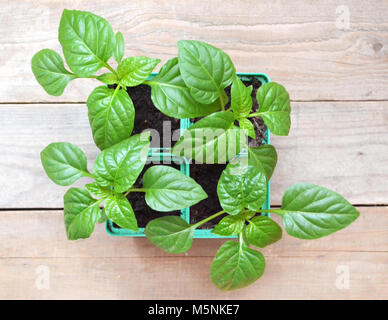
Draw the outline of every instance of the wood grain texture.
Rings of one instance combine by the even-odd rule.
[[[0,215],[0,258],[102,258],[173,257],[159,249],[144,238],[120,237],[109,236],[104,229],[104,225],[96,225],[96,229],[90,239],[86,240],[68,241],[66,238],[62,210],[54,210],[50,211],[41,210],[37,211],[2,211]],[[302,256],[312,252],[388,252],[388,207],[358,207],[361,216],[347,228],[322,239],[309,241],[293,238],[285,233],[280,241],[263,250],[265,255],[278,256]],[[205,257],[213,257],[218,248],[225,240],[221,239],[196,239],[190,251],[178,256]],[[275,214],[271,217],[281,225],[281,219]]]
[[[279,242],[267,249],[262,250],[267,262],[265,274],[259,281],[247,288],[235,292],[221,293],[209,282],[209,268],[213,257],[217,249],[224,240],[196,240],[193,247],[187,254],[177,255],[168,255],[155,248],[145,239],[121,238],[109,237],[99,225],[91,239],[72,242],[66,240],[63,230],[62,211],[21,211],[2,212],[0,218],[0,299],[7,299],[63,299],[78,298],[101,299],[292,299],[388,299],[388,207],[361,207],[361,217],[348,228],[329,237],[312,241],[299,240],[285,235]],[[36,282],[40,274],[39,266],[43,266],[50,271],[50,289],[37,289]],[[342,284],[340,275],[349,270],[349,289],[337,287],[336,283]]]
[[[61,12],[65,8],[91,11],[106,18],[126,38],[126,56],[141,55],[162,58],[162,63],[177,55],[176,42],[180,39],[196,39],[209,42],[225,50],[232,58],[239,72],[263,72],[289,89],[292,101],[292,127],[289,137],[272,137],[272,143],[278,149],[279,161],[271,183],[272,205],[279,205],[284,190],[293,183],[306,182],[318,184],[339,192],[354,204],[388,204],[388,22],[388,0],[318,0],[207,1],[199,0],[177,1],[102,1],[60,0],[12,1],[0,0],[0,210],[0,299],[289,299],[388,299],[388,206],[358,207],[361,217],[348,228],[325,238],[312,241],[298,240],[285,234],[282,240],[263,250],[267,263],[265,275],[252,286],[235,292],[221,293],[209,281],[209,267],[218,248],[225,240],[197,239],[188,253],[175,256],[164,253],[144,239],[110,237],[105,232],[103,225],[98,225],[90,240],[66,241],[62,210],[43,210],[63,207],[62,197],[66,189],[51,183],[41,167],[39,153],[48,144],[55,141],[68,141],[78,145],[87,153],[90,169],[98,152],[93,143],[84,102],[98,82],[90,79],[78,79],[70,83],[62,97],[48,96],[34,78],[30,68],[30,60],[34,53],[46,47],[61,52],[57,32]],[[39,265],[50,271],[50,289],[38,289]],[[349,288],[340,289],[337,285],[344,270],[349,272]],[[13,208],[44,208],[37,210],[6,210]],[[83,179],[75,185],[83,185],[89,179]],[[346,27],[347,13],[350,21]]]
[[[295,257],[291,256],[281,257],[268,256],[266,260],[266,271],[263,277],[251,286],[237,291],[224,293],[220,292],[211,284],[208,271],[212,260],[210,257],[134,258],[100,258],[86,259],[80,258],[0,259],[0,299],[7,299],[172,299],[252,299],[256,300],[267,299],[388,299],[388,257],[387,253],[339,252],[327,252]],[[50,281],[49,289],[39,289],[36,285],[42,266],[49,269]],[[349,288],[336,287],[336,280],[341,284],[341,270],[349,270]]]
[[[334,0],[314,1],[294,0],[207,1],[190,0],[183,2],[176,0],[166,2],[156,1],[132,1],[118,0],[108,5],[103,1],[46,0],[32,1],[11,1],[1,0],[0,37],[0,102],[80,102],[85,101],[91,90],[97,84],[91,80],[79,79],[71,83],[62,97],[51,97],[44,92],[35,80],[29,66],[32,55],[43,48],[51,48],[61,52],[57,33],[61,12],[65,8],[91,11],[106,18],[115,29],[122,32],[126,41],[126,55],[145,55],[161,58],[163,62],[177,54],[176,43],[178,39],[195,39],[207,41],[223,49],[232,57],[239,72],[263,72],[287,87],[293,100],[388,100],[388,70],[387,1],[376,0],[360,1],[346,0],[339,2]],[[349,21],[349,26],[343,22]]]
[[[272,205],[279,205],[284,189],[297,182],[307,182],[321,185],[339,192],[354,204],[388,204],[388,102],[312,102],[294,102],[292,106],[292,126],[289,138],[272,136],[272,143],[278,150],[279,161],[271,182]],[[79,145],[87,154],[90,170],[98,151],[93,142],[87,116],[87,108],[82,104],[50,104],[46,105],[0,105],[0,149],[0,165],[3,169],[0,179],[0,208],[63,208],[63,198],[66,188],[58,186],[49,180],[42,169],[39,153],[49,143],[57,141],[67,141]],[[90,180],[84,178],[75,184],[80,185]]]

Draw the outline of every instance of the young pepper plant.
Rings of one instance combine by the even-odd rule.
[[[133,103],[125,88],[142,84],[149,76],[160,60],[143,56],[130,57],[123,59],[124,53],[124,38],[120,32],[114,33],[110,24],[103,18],[89,12],[65,9],[62,14],[59,27],[58,36],[67,65],[71,71],[67,70],[64,65],[64,61],[58,53],[49,49],[43,49],[34,55],[31,62],[32,70],[37,80],[48,94],[56,96],[62,95],[67,84],[71,81],[78,78],[94,78],[108,85],[115,85],[115,89],[104,86],[100,86],[94,89],[87,99],[88,115],[95,143],[101,151],[131,136],[134,125],[135,112]],[[109,60],[113,56],[118,66],[115,70],[109,63]],[[102,69],[107,69],[109,72],[96,75]]]
[[[181,253],[190,249],[193,239],[194,230],[209,221],[222,215],[226,215],[215,227],[212,232],[221,236],[238,236],[238,241],[229,240],[220,247],[210,269],[210,279],[220,290],[232,290],[246,287],[261,277],[265,269],[265,258],[260,252],[252,247],[263,248],[282,238],[282,228],[269,217],[269,213],[277,214],[282,218],[284,229],[292,236],[303,239],[316,239],[330,234],[344,228],[358,218],[359,212],[339,194],[325,188],[305,183],[295,184],[284,192],[281,209],[261,209],[266,200],[267,184],[277,163],[277,154],[274,146],[247,147],[240,138],[246,135],[256,139],[254,128],[249,119],[255,117],[261,117],[272,133],[279,135],[288,135],[290,128],[290,102],[289,95],[283,86],[274,82],[265,84],[259,88],[256,94],[259,109],[252,112],[252,86],[248,87],[237,77],[230,59],[224,52],[207,44],[196,41],[180,41],[178,57],[179,73],[175,70],[175,74],[186,87],[185,92],[190,94],[192,99],[207,106],[205,110],[210,113],[191,126],[174,146],[173,153],[191,158],[199,162],[216,163],[226,162],[232,159],[223,171],[218,182],[217,191],[222,210],[194,224],[189,224],[180,217],[172,216],[158,218],[149,222],[145,230],[147,238],[157,246],[169,253]],[[231,107],[225,111],[226,101],[223,90],[231,83]],[[166,99],[154,103],[163,113],[170,114],[169,105],[165,103]],[[248,158],[240,157],[234,158],[244,146],[248,151]],[[179,101],[181,94],[174,87],[173,91]],[[164,78],[169,79],[169,68],[166,68]],[[153,92],[157,91],[155,84],[150,83]]]
[[[213,163],[224,163],[240,152],[243,148],[247,148],[246,139],[246,135],[254,139],[256,138],[254,127],[249,118],[257,117],[261,117],[269,129],[276,134],[281,135],[288,135],[290,128],[290,105],[289,94],[282,85],[273,82],[265,84],[258,89],[256,95],[259,106],[259,111],[252,113],[252,96],[251,98],[252,87],[246,87],[239,78],[235,75],[231,89],[231,108],[225,111],[217,111],[201,119],[195,123],[182,135],[173,148],[173,153],[179,155],[194,159],[198,162]],[[255,148],[249,148],[247,152],[254,152]],[[239,126],[234,125],[237,121]]]
[[[278,241],[282,236],[282,229],[277,223],[265,214],[272,213],[279,215],[282,219],[284,228],[289,235],[302,239],[317,239],[328,235],[344,228],[357,219],[359,213],[352,205],[336,192],[312,184],[302,183],[296,184],[288,188],[283,196],[281,209],[261,210],[266,198],[266,183],[274,168],[274,162],[265,164],[267,170],[263,171],[257,166],[245,162],[240,158],[235,158],[226,167],[222,173],[217,186],[218,197],[223,210],[212,215],[194,224],[189,224],[180,217],[172,216],[158,218],[148,223],[145,230],[147,238],[158,247],[169,253],[181,253],[189,250],[192,244],[194,230],[203,224],[221,215],[226,215],[215,227],[212,232],[222,236],[238,236],[237,241],[231,240],[225,242],[218,251],[212,263],[210,270],[210,278],[216,287],[225,291],[246,287],[261,277],[265,269],[265,258],[258,250],[252,247],[263,248]]]
[[[133,186],[142,171],[146,162],[150,143],[149,138],[149,131],[141,134],[134,135],[100,152],[95,160],[92,174],[87,170],[87,158],[81,149],[70,143],[61,142],[48,145],[41,153],[42,164],[49,178],[58,185],[65,186],[70,185],[83,176],[91,178],[96,181],[86,184],[85,188],[70,188],[64,196],[64,217],[67,236],[70,241],[82,238],[88,238],[94,230],[95,223],[101,223],[109,219],[121,227],[139,231],[135,215],[131,205],[126,196],[129,192],[144,192],[147,205],[157,211],[165,212],[184,209],[208,197],[205,191],[191,178],[171,167],[159,165],[150,167],[143,175],[143,187]],[[104,209],[100,209],[101,203],[104,203]]]
[[[221,163],[227,161],[238,153],[245,147],[245,135],[248,134],[251,138],[256,139],[254,128],[249,118],[261,117],[274,135],[288,135],[290,128],[290,106],[289,95],[283,86],[273,82],[263,85],[256,93],[259,109],[252,113],[252,86],[248,87],[236,76],[235,68],[229,56],[223,51],[209,44],[200,41],[188,40],[179,40],[178,45],[178,57],[169,60],[161,69],[159,74],[154,79],[143,82],[151,87],[151,95],[153,103],[162,113],[175,118],[189,118],[204,117],[188,129],[175,145],[173,149],[174,154],[192,158],[198,162],[213,163]],[[231,84],[231,108],[225,110],[228,99],[224,89]],[[222,145],[224,150],[215,149],[215,145]],[[202,158],[206,155],[206,159]]]

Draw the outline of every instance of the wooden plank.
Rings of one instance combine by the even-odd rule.
[[[357,204],[388,204],[388,143],[388,102],[294,102],[292,106],[292,128],[289,137],[272,137],[272,144],[278,149],[279,161],[272,180],[271,190],[272,204],[277,205],[281,203],[281,197],[285,189],[295,182],[308,182],[324,186],[342,194],[351,202]],[[87,117],[87,108],[81,104],[50,104],[46,105],[0,105],[0,149],[0,164],[3,170],[0,176],[0,208],[63,208],[63,195],[66,188],[54,185],[46,176],[41,166],[39,152],[49,143],[57,141],[68,141],[79,145],[88,155],[90,169],[98,151],[93,143]],[[89,179],[83,179],[75,185],[80,185]]]
[[[163,62],[177,54],[176,43],[178,39],[195,39],[207,41],[223,49],[230,54],[240,72],[266,72],[275,81],[283,83],[289,90],[293,100],[388,100],[388,70],[387,65],[388,25],[386,21],[388,10],[387,1],[373,0],[363,1],[345,0],[340,2],[333,0],[320,0],[311,5],[302,0],[286,0],[240,1],[228,2],[217,0],[212,2],[193,0],[185,1],[184,6],[180,0],[167,1],[133,1],[119,0],[112,3],[97,0],[85,1],[66,0],[12,1],[1,0],[0,39],[2,54],[0,58],[0,102],[71,102],[85,101],[92,88],[98,84],[90,79],[75,80],[61,97],[50,97],[42,90],[34,79],[30,67],[30,59],[35,52],[46,47],[60,51],[57,35],[60,16],[63,8],[74,8],[91,11],[108,19],[116,30],[122,31],[126,41],[126,55],[145,55],[161,58]]]
[[[107,237],[102,227],[98,227],[91,239],[73,242],[65,240],[63,229],[62,213],[58,211],[19,211],[1,212],[0,217],[0,299],[266,299],[388,299],[388,207],[360,207],[361,217],[348,228],[326,238],[312,241],[303,241],[286,236],[276,244],[262,251],[266,258],[266,272],[260,280],[248,288],[233,292],[221,293],[209,281],[209,268],[213,257],[222,240],[196,240],[193,247],[186,255],[167,255],[154,247],[145,239]],[[49,276],[48,288],[39,286],[39,280],[44,274]]]
[[[18,259],[6,258],[0,259],[0,299],[7,299],[256,299],[388,299],[388,255],[384,253],[356,252],[327,252],[300,257],[288,256],[284,257],[270,256],[266,258],[266,271],[262,278],[249,287],[236,291],[224,293],[217,290],[209,280],[209,269],[212,259],[208,257],[111,258],[43,258],[39,259],[23,258]],[[36,284],[44,274],[49,275],[48,290]],[[349,279],[348,286],[340,278]]]
[[[388,207],[360,207],[361,217],[348,228],[326,238],[312,241],[298,240],[285,235],[281,241],[267,249],[262,250],[266,258],[266,271],[263,277],[250,287],[235,292],[221,293],[209,281],[209,268],[215,252],[223,240],[196,240],[193,247],[186,255],[167,255],[154,247],[145,239],[107,237],[102,227],[98,227],[91,239],[72,242],[65,240],[63,229],[62,213],[58,211],[19,211],[1,212],[0,217],[0,299],[266,299],[388,299]],[[44,274],[49,274],[49,287],[45,289],[36,284]],[[341,280],[342,276],[349,280],[348,285]]]
[[[65,234],[63,218],[63,211],[0,211],[0,258],[125,258],[172,257],[157,248],[144,238],[112,237],[105,233],[104,225],[97,225],[95,231],[89,240],[68,241]],[[336,252],[388,252],[388,207],[357,207],[361,214],[354,223],[347,228],[324,238],[311,241],[302,240],[291,237],[284,233],[282,240],[262,251],[265,255],[282,257],[291,256],[305,256],[309,254]],[[213,257],[221,244],[225,242],[225,239],[210,240],[206,239],[196,239],[190,251],[179,256],[202,257]],[[281,225],[281,219],[273,214],[273,219]]]

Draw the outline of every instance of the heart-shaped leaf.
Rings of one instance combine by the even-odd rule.
[[[125,90],[114,90],[104,86],[96,87],[88,98],[87,103],[89,120],[92,130],[94,140],[97,146],[102,150],[103,150],[127,138],[129,138],[132,132],[134,125],[135,110],[131,99]]]
[[[237,235],[242,231],[245,224],[245,220],[243,216],[241,215],[233,216],[229,215],[225,217],[215,226],[215,227],[212,232],[213,233],[222,236],[230,236]]]
[[[55,96],[59,96],[63,94],[65,88],[70,81],[79,77],[65,69],[64,63],[60,55],[56,52],[52,50],[47,49],[43,49],[35,54],[32,59],[31,64],[32,70],[37,81],[44,89],[48,94]]]
[[[131,87],[136,86],[144,82],[149,76],[153,70],[160,61],[160,59],[151,58],[143,56],[138,56],[134,57],[130,57],[123,60],[118,66],[117,72],[121,83],[127,86]]]
[[[199,102],[203,104],[210,104],[218,99],[222,99],[221,104],[223,107],[226,103],[222,93],[225,87],[231,84],[235,75],[235,68],[229,56],[221,50],[209,44],[200,41],[188,40],[180,40],[178,43],[178,57],[180,70],[184,81],[191,91],[192,96]]]
[[[184,220],[180,217],[174,216],[167,216],[151,220],[147,225],[145,231],[147,238],[155,245],[165,251],[169,253],[180,253],[190,250],[193,240],[193,228]]]
[[[116,74],[112,73],[105,73],[96,77],[96,79],[106,84],[114,84],[118,83],[118,79]]]
[[[183,134],[173,148],[173,154],[183,156],[187,158],[193,158],[196,162],[213,163],[224,163],[236,155],[240,150],[246,146],[246,137],[241,130],[233,125],[234,121],[234,117],[232,113],[227,111],[221,111],[212,114],[202,119],[197,122],[187,130]]]
[[[252,86],[246,87],[244,83],[240,79],[237,75],[233,81],[231,89],[231,107],[235,115],[236,119],[241,118],[247,117],[251,111],[252,107],[252,99],[251,95],[253,88]]]
[[[108,187],[103,187],[98,184],[99,183],[94,182],[93,183],[87,184],[86,183],[85,187],[89,192],[97,197],[102,198],[104,198],[112,195],[112,190]]]
[[[152,209],[163,212],[178,210],[191,206],[208,197],[207,195],[200,185],[196,183],[193,179],[185,175],[180,171],[168,166],[153,166],[147,170],[143,176],[143,187],[146,191],[145,198],[146,202]]]
[[[300,183],[292,186],[287,189],[283,196],[282,202],[282,206],[280,210],[274,209],[274,212],[278,214],[282,217],[285,229],[291,236],[303,239],[316,239],[330,234],[346,227],[358,218],[359,212],[345,199],[337,193],[322,187],[311,184],[304,183]]]
[[[118,225],[123,228],[130,229],[138,232],[138,227],[136,218],[133,210],[131,205],[127,199],[123,194],[114,194],[105,200],[105,204],[104,207],[106,216]]]
[[[113,146],[106,149],[97,156],[93,169],[93,173],[96,180],[101,186],[113,186],[116,193],[124,192],[128,190],[134,183],[144,167],[147,157],[150,143],[149,138],[150,137],[149,132],[143,132],[145,133],[135,135]]]
[[[120,63],[124,54],[125,47],[124,43],[124,39],[122,34],[120,31],[116,33],[115,38],[115,49],[113,53],[114,56],[117,63]]]
[[[65,9],[62,14],[59,27],[59,41],[62,46],[65,59],[70,69],[80,77],[88,77],[92,75],[101,68],[107,65],[107,62],[112,55],[115,43],[114,33],[109,23],[104,19],[89,12]]]
[[[95,224],[100,216],[100,209],[98,206],[98,201],[92,198],[86,190],[79,188],[70,188],[64,196],[64,217],[67,236],[69,240],[74,240],[84,238],[88,238],[93,233]]]
[[[276,222],[269,218],[265,216],[257,216],[250,220],[249,219],[249,223],[246,229],[246,237],[249,243],[249,244],[253,245],[257,247],[263,248],[281,239],[282,235],[282,230]]]
[[[243,158],[237,158],[236,161],[230,162],[223,171],[219,180],[217,188],[217,192],[222,208],[228,213],[232,215],[236,215],[246,208],[253,211],[259,211],[261,207],[264,203],[266,198],[266,178],[263,172],[256,167],[248,165]]]
[[[63,186],[69,186],[82,176],[91,176],[87,169],[87,159],[83,151],[78,147],[70,143],[62,142],[52,143],[43,150],[40,155],[43,168],[50,179],[57,184]]]
[[[271,177],[276,166],[277,160],[277,153],[275,149],[272,145],[263,145],[259,147],[248,147],[248,162],[250,165],[258,167],[261,171],[265,173],[268,182]]]
[[[198,102],[190,95],[190,90],[186,85],[183,80],[179,69],[178,58],[176,57],[167,62],[161,69],[158,75],[150,81],[145,82],[152,87],[151,94],[151,98],[155,106],[163,113],[171,117],[177,118],[179,119],[201,117],[212,113],[216,111],[220,110],[220,103],[218,99],[212,104],[205,105]]]
[[[273,134],[284,136],[288,135],[290,128],[291,123],[290,118],[290,110],[291,112],[289,94],[283,86],[279,84],[274,82],[270,82],[265,84],[259,88],[256,95],[259,107],[258,113],[254,113],[262,117],[266,125]]]
[[[265,260],[263,255],[259,252],[246,246],[243,242],[227,241],[220,248],[217,253],[215,258],[211,264],[210,275],[211,280],[217,288],[223,291],[233,290],[245,287],[256,281],[258,279],[263,275],[265,267]]]
[[[255,139],[256,139],[256,136],[255,129],[251,121],[246,118],[242,118],[238,120],[239,125],[241,129],[247,130],[247,134],[250,138]]]

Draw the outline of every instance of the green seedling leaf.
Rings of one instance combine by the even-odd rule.
[[[109,85],[118,83],[118,79],[116,75],[117,74],[109,73],[105,73],[96,77],[96,79],[104,83]]]
[[[65,88],[70,81],[74,79],[78,78],[78,76],[66,70],[64,63],[60,55],[56,52],[52,50],[47,49],[43,49],[34,55],[32,59],[31,64],[32,70],[37,81],[44,89],[48,94],[55,96],[59,96],[63,94]]]
[[[261,171],[265,173],[268,182],[271,177],[276,166],[277,160],[277,153],[275,149],[272,145],[263,145],[259,147],[248,147],[248,163],[253,166],[258,167]]]
[[[247,130],[248,136],[252,138],[252,139],[256,139],[256,136],[255,129],[251,121],[246,118],[242,118],[238,120],[240,128],[243,129]]]
[[[154,104],[160,111],[168,116],[180,119],[187,118],[192,118],[205,116],[214,112],[220,110],[220,103],[219,99],[211,104],[201,104],[192,97],[189,89],[184,82],[179,69],[178,58],[176,57],[167,62],[161,69],[158,75],[150,81],[146,83],[151,86],[151,98]]]
[[[246,237],[249,243],[249,244],[253,245],[257,247],[263,248],[281,239],[282,235],[282,230],[280,226],[276,222],[269,218],[265,216],[257,216],[250,220],[249,219],[249,223],[246,229]]]
[[[153,166],[146,171],[143,177],[143,187],[146,191],[145,200],[149,207],[157,211],[166,212],[171,211],[180,210],[193,205],[206,198],[207,198],[207,195],[200,185],[196,183],[193,179],[185,175],[180,171],[168,166]]]
[[[114,55],[114,57],[117,63],[120,63],[123,57],[125,48],[124,41],[124,39],[122,34],[120,31],[116,33],[115,38],[115,49],[113,53]]]
[[[165,251],[169,253],[180,253],[188,251],[191,247],[193,240],[193,228],[185,220],[180,217],[176,216],[167,216],[151,220],[147,225],[145,231],[147,238],[155,245]]]
[[[139,85],[145,81],[149,77],[153,70],[156,66],[161,60],[159,59],[151,58],[143,56],[138,56],[136,57],[130,57],[123,60],[118,66],[117,72],[121,83],[126,86],[131,87]]]
[[[336,192],[327,189],[316,185],[304,183],[300,183],[292,186],[287,189],[283,196],[281,209],[273,211],[282,217],[285,229],[291,236],[303,239],[316,239],[328,235],[346,227],[358,218],[359,212],[349,202]]]
[[[235,68],[229,56],[221,50],[209,44],[200,41],[188,40],[180,40],[178,43],[178,57],[180,70],[184,81],[189,88],[192,95],[197,101],[203,104],[209,104],[221,98],[222,107],[227,103],[223,94],[224,88],[231,84],[235,75]]]
[[[212,232],[213,233],[222,236],[230,236],[237,235],[242,231],[245,224],[245,220],[243,216],[241,215],[233,216],[229,215],[225,217],[224,217],[215,227]]]
[[[104,150],[98,155],[94,164],[93,171],[94,176],[98,184],[102,186],[113,186],[115,192],[118,193],[127,191],[132,186],[143,169],[147,158],[150,143],[149,138],[150,136],[148,131],[144,133],[135,135],[115,145]]]
[[[259,88],[256,95],[259,107],[257,114],[263,119],[266,125],[273,134],[284,136],[288,135],[290,128],[291,123],[290,116],[290,110],[291,112],[289,94],[283,86],[279,84],[274,82],[270,82],[265,84]]]
[[[70,143],[62,142],[52,143],[43,150],[40,155],[43,168],[50,179],[55,183],[62,186],[69,186],[81,177],[87,176],[91,176],[87,169],[87,159],[83,151],[78,147]]]
[[[244,163],[245,159],[241,158],[237,158],[236,161],[230,162],[223,171],[219,180],[217,188],[217,192],[221,206],[228,213],[232,215],[237,215],[245,208],[256,212],[260,210],[266,199],[266,178],[263,172],[256,167]]]
[[[105,206],[104,204],[105,213],[107,217],[118,225],[123,228],[130,229],[135,231],[139,231],[136,218],[133,210],[131,205],[126,197],[122,194],[114,194],[105,200]]]
[[[70,69],[76,74],[81,77],[88,77],[92,75],[101,68],[107,65],[107,62],[112,55],[114,49],[115,41],[113,30],[109,23],[104,19],[89,12],[65,9],[62,14],[59,29],[59,41],[62,46],[65,59]]]
[[[247,117],[251,111],[252,107],[252,99],[251,95],[253,88],[252,86],[246,87],[244,83],[240,79],[237,75],[235,77],[232,84],[231,91],[231,107],[235,115],[236,119],[243,118]]]
[[[91,197],[87,190],[79,188],[70,188],[64,196],[64,217],[67,236],[69,240],[75,240],[83,238],[88,238],[93,233],[95,224],[100,216],[99,202]]]
[[[212,263],[210,271],[210,276],[211,280],[216,287],[223,291],[233,290],[245,287],[256,281],[258,279],[263,275],[265,267],[265,260],[263,255],[259,252],[250,248],[242,242],[226,241],[220,248],[217,253],[215,258]]]
[[[131,99],[125,90],[116,90],[108,88],[104,86],[96,87],[88,98],[87,103],[89,120],[92,130],[94,140],[97,146],[102,150],[103,150],[120,142],[127,138],[131,135],[134,125],[135,110]]]
[[[100,209],[100,214],[97,221],[98,224],[101,224],[107,221],[108,219],[108,218],[105,213],[105,209],[104,207],[101,211]]]
[[[112,193],[111,189],[108,187],[103,187],[98,184],[99,183],[94,182],[92,183],[84,185],[89,192],[97,197],[102,198],[104,198],[111,195]]]
[[[175,145],[172,150],[173,154],[183,156],[187,158],[193,158],[196,162],[213,163],[224,163],[236,155],[240,150],[246,146],[246,137],[241,130],[233,125],[234,121],[234,117],[232,113],[227,111],[221,111],[212,114],[202,119],[197,122],[187,130],[183,134]]]

